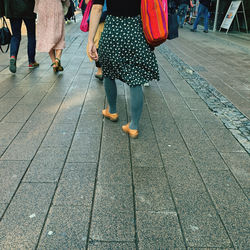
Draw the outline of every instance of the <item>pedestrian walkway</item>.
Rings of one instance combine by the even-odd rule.
[[[145,100],[139,138],[134,141],[121,131],[121,126],[129,120],[130,114],[128,87],[118,81],[118,110],[120,118],[116,124],[102,117],[101,111],[106,105],[103,84],[94,78],[95,66],[86,55],[87,35],[79,30],[80,16],[77,16],[77,24],[73,22],[66,27],[67,45],[61,61],[66,70],[56,76],[52,71],[48,54],[37,54],[37,61],[41,64],[38,69],[28,70],[24,39],[17,64],[18,68],[16,76],[8,72],[8,56],[0,54],[0,232],[0,249],[180,249],[249,249],[249,212],[248,201],[250,188],[249,181],[249,154],[247,150],[247,141],[239,142],[221,119],[210,107],[191,82],[213,83],[190,61],[183,61],[180,53],[186,42],[187,31],[181,31],[180,38],[170,41],[155,50],[159,63],[161,80],[144,89]],[[210,74],[215,76],[219,67],[225,66],[224,57],[216,57],[214,62],[211,55],[200,55],[218,66],[209,68]],[[239,73],[246,74],[245,67],[238,67]],[[199,60],[199,67],[208,67]],[[200,40],[206,40],[199,32]],[[199,51],[205,48],[201,42]]]

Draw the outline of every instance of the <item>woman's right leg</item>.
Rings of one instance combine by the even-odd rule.
[[[22,19],[20,18],[11,18],[10,21],[12,32],[13,35],[12,35],[10,47],[10,64],[9,68],[12,73],[15,73],[16,71],[16,59],[18,54],[21,38],[21,31]]]
[[[105,91],[107,98],[109,106],[109,113],[114,114],[112,113],[116,113],[116,109],[117,93],[117,88],[115,80],[105,77],[104,80],[104,85]]]

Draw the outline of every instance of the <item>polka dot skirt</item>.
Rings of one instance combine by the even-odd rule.
[[[104,78],[105,77],[112,79],[118,79],[126,83],[131,86],[144,84],[154,79],[159,80],[159,71],[155,55],[147,43],[143,33],[142,24],[140,16],[132,17],[118,17],[109,15],[106,17],[104,29],[100,40],[98,52],[99,56],[99,60],[102,66]]]

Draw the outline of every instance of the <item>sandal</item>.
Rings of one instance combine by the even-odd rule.
[[[55,60],[55,64],[58,68],[58,71],[62,71],[65,69],[61,66],[61,62],[59,58],[55,58],[56,62]]]
[[[58,72],[58,65],[57,67],[56,63],[52,63],[51,65],[53,69],[53,72],[56,73]]]

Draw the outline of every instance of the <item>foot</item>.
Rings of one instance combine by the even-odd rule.
[[[65,69],[61,66],[61,62],[59,58],[56,58],[55,60],[55,64],[58,69],[58,71],[62,71]]]
[[[205,30],[202,32],[207,33],[208,33],[208,30]]]
[[[13,73],[16,73],[16,58],[15,57],[11,57],[10,60],[9,70]]]
[[[103,81],[103,75],[101,74],[95,74],[95,78],[100,79],[98,80]]]
[[[196,32],[196,29],[190,29],[191,32]]]
[[[134,129],[130,129],[129,127],[130,123],[127,124],[122,126],[122,128],[123,132],[127,133],[130,137],[131,138],[135,139],[138,138],[138,134],[139,134],[138,130]]]
[[[144,84],[144,87],[149,87],[150,86],[149,82],[148,82]]]
[[[180,28],[183,28],[183,25],[180,25]]]
[[[28,66],[30,69],[34,68],[39,67],[39,62],[38,64],[35,60],[35,62],[29,64]]]
[[[118,113],[112,113],[112,115],[109,111],[109,108],[107,107],[106,109],[102,110],[102,112],[103,116],[109,119],[114,122],[116,122],[117,121],[119,116]]]
[[[53,68],[53,72],[56,73],[58,72],[58,67],[55,62],[51,64],[52,68]]]

